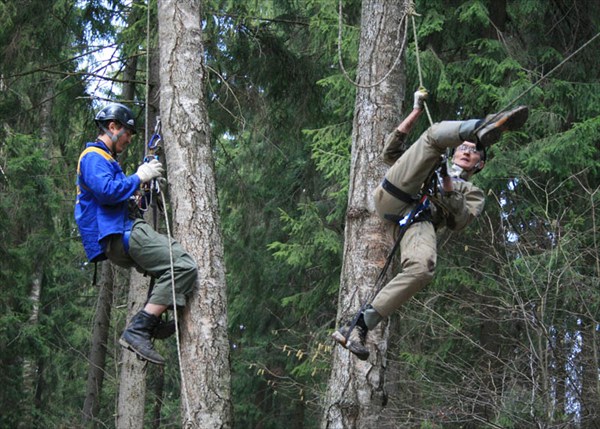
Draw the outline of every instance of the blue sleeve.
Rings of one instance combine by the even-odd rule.
[[[100,204],[112,205],[125,201],[139,189],[140,183],[139,177],[135,174],[130,176],[125,176],[117,162],[113,160],[108,160],[99,154],[92,152],[85,155],[81,160],[80,168],[81,176],[84,185],[88,187]]]

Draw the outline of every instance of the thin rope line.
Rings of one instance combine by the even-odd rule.
[[[147,7],[146,46],[146,72],[145,93],[146,91],[145,104],[145,142],[149,142],[149,133],[148,129],[149,119],[149,111],[148,102],[150,87],[149,81],[150,61],[150,0],[147,0]],[[147,149],[147,145],[146,144],[144,152],[146,155]]]
[[[163,198],[161,198],[163,206],[163,214],[164,212],[169,248],[170,264],[171,284],[173,305],[173,309],[175,325],[175,331],[177,350],[179,365],[182,387],[181,385],[182,394],[184,398],[186,409],[186,420],[191,421],[190,410],[190,406],[187,394],[185,377],[183,371],[179,333],[178,316],[176,301],[174,271],[174,264],[170,229],[165,198],[163,193]]]
[[[372,88],[379,85],[385,81],[396,67],[404,51],[407,39],[408,21],[406,18],[406,14],[404,14],[398,28],[398,34],[404,20],[405,25],[404,34],[401,46],[397,56],[389,71],[378,81],[372,84],[367,85],[363,85],[351,79],[344,66],[341,53],[342,35],[343,20],[342,19],[342,0],[339,0],[338,17],[338,62],[345,78],[353,85],[360,88]]]
[[[185,405],[185,417],[187,421],[191,422],[190,405],[187,393],[186,384],[186,380],[183,372],[180,339],[178,315],[175,289],[174,264],[170,228],[164,192],[162,200],[169,249],[171,284],[173,307],[177,352],[179,368],[181,380],[181,390]],[[150,73],[150,5],[151,0],[147,0],[147,30],[146,47],[146,88],[145,119],[146,123],[145,130],[145,141],[149,142],[149,105],[148,101],[150,84],[149,85]],[[145,143],[145,154],[149,149]],[[160,190],[160,185],[157,186]]]
[[[542,80],[546,79],[548,77],[572,58],[596,39],[600,36],[600,32],[599,32],[570,55],[546,74],[542,77],[516,98],[502,110],[504,110],[512,104],[530,91],[536,86],[540,84]]]
[[[408,13],[410,14],[412,24],[414,41],[415,41],[415,52],[420,88],[425,88],[423,80],[421,64],[420,59],[418,39],[416,26],[414,16],[417,14],[414,8],[414,4],[411,0]],[[429,121],[431,127],[433,125],[433,121],[427,104],[424,100],[423,105]]]
[[[502,108],[499,111],[499,112],[488,120],[483,122],[475,131],[476,132],[494,121],[502,112],[506,110],[511,106],[517,101],[536,87],[544,80],[548,78],[552,74],[561,67],[573,57],[595,40],[596,38],[600,37],[600,31],[598,33],[572,53],[551,70],[543,76],[519,95]]]

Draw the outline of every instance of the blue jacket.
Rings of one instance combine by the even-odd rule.
[[[93,262],[105,259],[104,250],[100,242],[104,238],[113,234],[121,234],[130,230],[133,223],[128,214],[128,199],[140,188],[140,178],[136,175],[126,176],[106,145],[100,141],[87,143],[86,148],[80,155],[77,172],[77,195],[74,214],[88,259]]]

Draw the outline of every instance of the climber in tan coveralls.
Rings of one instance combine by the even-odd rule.
[[[400,231],[398,223],[420,203],[419,195],[425,182],[440,163],[441,156],[449,149],[454,150],[451,166],[440,171],[448,171],[439,178],[441,185],[435,195],[430,195],[430,204],[426,212],[408,225],[400,242],[401,262],[402,270],[377,293],[372,302],[365,306],[352,329],[350,322],[334,333],[332,337],[362,360],[368,359],[369,351],[365,345],[367,333],[383,319],[391,314],[432,280],[437,259],[436,230],[446,227],[454,231],[461,231],[482,213],[484,205],[484,192],[468,181],[472,176],[483,169],[486,159],[486,148],[499,140],[503,132],[520,129],[528,118],[528,108],[524,105],[508,111],[486,116],[486,120],[446,121],[436,123],[423,133],[415,143],[407,147],[406,137],[422,113],[427,93],[423,88],[415,92],[413,110],[401,124],[387,136],[382,155],[384,163],[391,165],[382,182],[374,191],[375,204],[378,215],[387,222],[393,222],[395,235]]]

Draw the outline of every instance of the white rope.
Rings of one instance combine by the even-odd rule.
[[[413,1],[411,0],[410,3],[408,13],[410,15],[412,24],[414,41],[415,45],[415,55],[417,63],[417,66],[419,81],[420,88],[425,88],[423,80],[422,71],[420,60],[419,47],[416,26],[414,17],[415,15],[419,16],[415,10]],[[427,116],[431,127],[433,125],[433,121],[427,104],[424,100],[423,104]]]
[[[187,394],[186,381],[183,372],[179,331],[178,316],[176,301],[174,271],[174,265],[170,230],[165,199],[163,192],[163,198],[161,198],[163,205],[163,212],[165,217],[165,221],[169,246],[170,265],[171,283],[175,329],[175,333],[179,366],[180,371],[182,395],[184,399],[185,407],[186,420],[191,423],[190,406]]]
[[[176,341],[178,361],[180,371],[182,396],[184,400],[185,408],[185,418],[187,422],[192,422],[189,400],[187,395],[186,382],[183,372],[178,315],[176,300],[174,270],[174,264],[170,228],[164,192],[162,200],[169,249],[171,284]],[[149,80],[150,74],[150,0],[147,3],[147,8],[146,67],[146,80],[145,85],[146,89],[145,118],[145,142],[149,142],[149,130],[148,126],[149,120],[149,113],[148,100],[150,88]],[[145,144],[145,152],[147,155],[148,145]],[[157,187],[160,191],[160,185],[156,184]]]
[[[404,34],[401,46],[397,56],[388,72],[378,81],[372,84],[364,85],[360,84],[352,79],[350,77],[344,66],[342,58],[341,48],[342,42],[342,29],[343,25],[342,14],[342,0],[339,0],[338,17],[338,62],[345,78],[353,85],[360,88],[372,88],[381,84],[388,78],[399,62],[405,47],[407,39],[408,21],[405,13],[398,27],[398,33],[399,33],[402,27],[402,23],[404,20]],[[401,37],[398,35],[398,39]]]

